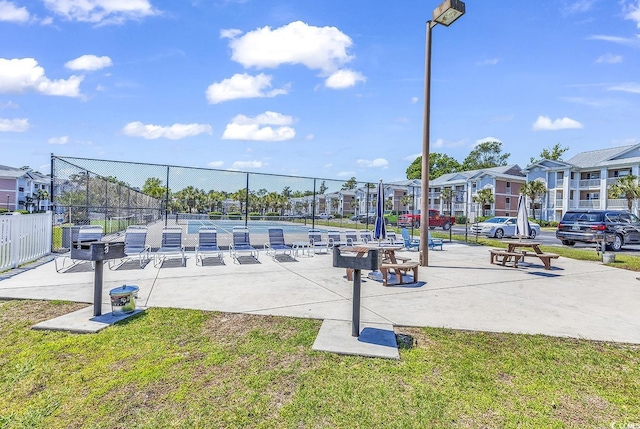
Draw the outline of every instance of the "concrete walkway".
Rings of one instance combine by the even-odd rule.
[[[380,282],[364,279],[362,286],[361,323],[366,324],[443,327],[458,329],[535,334],[632,343],[640,343],[640,282],[636,279],[637,273],[609,267],[596,262],[584,262],[562,258],[552,261],[553,270],[545,271],[537,258],[529,258],[517,269],[489,264],[488,248],[460,243],[445,243],[444,250],[429,252],[430,267],[420,267],[420,284],[384,287]],[[140,286],[138,304],[144,307],[169,307],[267,315],[275,315],[343,321],[351,321],[352,283],[346,280],[344,270],[332,267],[332,253],[312,257],[300,256],[296,262],[278,262],[261,253],[259,264],[234,264],[227,252],[225,259],[226,265],[197,267],[192,253],[185,267],[169,263],[158,269],[150,263],[143,269],[127,263],[131,269],[104,270],[103,303],[109,306],[109,290],[124,284]],[[0,281],[0,298],[63,300],[93,303],[93,271],[56,273],[53,262],[49,262]],[[417,259],[417,252],[401,252],[399,254]]]

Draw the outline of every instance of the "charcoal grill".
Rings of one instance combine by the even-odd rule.
[[[74,242],[71,248],[71,259],[90,261],[94,262],[94,307],[93,316],[99,316],[102,314],[102,296],[103,276],[104,260],[116,259],[125,257],[124,248],[124,243],[107,242],[92,240],[90,241],[78,241]]]

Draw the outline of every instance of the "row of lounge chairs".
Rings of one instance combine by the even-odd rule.
[[[115,269],[129,260],[137,259],[141,268],[153,258],[154,267],[160,267],[165,260],[172,258],[180,258],[182,267],[186,265],[185,247],[182,243],[182,228],[164,228],[162,231],[161,246],[153,252],[147,243],[147,226],[130,226],[125,230],[124,245],[125,258],[109,259],[109,269]],[[315,254],[326,252],[338,245],[352,246],[375,242],[371,231],[348,230],[343,232],[330,229],[325,235],[322,230],[312,229],[308,233],[308,242],[302,244]],[[198,243],[195,249],[195,257],[196,265],[204,265],[205,258],[210,257],[216,258],[220,263],[224,263],[224,252],[218,245],[216,228],[210,227],[201,227],[198,234]],[[229,247],[229,253],[234,262],[244,255],[259,260],[260,251],[250,243],[249,229],[242,227],[234,227],[232,231],[232,242]],[[301,243],[294,243],[294,248],[285,243],[284,230],[280,228],[268,228],[269,241],[262,247],[266,254],[274,258],[279,254],[293,256],[294,250]],[[404,229],[400,240],[393,231],[388,232],[383,244],[402,245],[409,250],[419,247],[419,240],[410,237],[408,232]],[[77,238],[78,242],[100,241],[103,237],[102,226],[88,226],[80,228]],[[73,265],[86,261],[72,260],[69,254],[55,259],[56,272],[65,270],[67,260]],[[442,249],[442,241],[436,242],[430,238],[429,247],[438,246]]]

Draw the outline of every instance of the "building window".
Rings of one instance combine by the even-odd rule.
[[[506,190],[507,194],[511,194],[511,184],[510,182],[506,182]]]
[[[505,209],[509,209],[511,208],[510,205],[510,197],[506,197],[505,200]]]
[[[557,181],[562,181],[564,178],[564,172],[557,172]]]
[[[24,192],[24,187],[19,187],[19,192]]]

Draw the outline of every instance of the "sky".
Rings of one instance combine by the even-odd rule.
[[[406,178],[406,169],[421,152],[424,115],[425,47],[426,22],[441,1],[322,0],[0,0],[0,165],[27,166],[49,174],[50,155],[80,157],[337,179],[398,181]],[[477,144],[486,140],[500,141],[510,163],[526,166],[529,160],[557,143],[568,148],[564,160],[580,152],[640,143],[640,0],[466,0],[466,13],[450,26],[436,25],[432,30],[431,103],[431,152],[445,153],[461,162]]]

